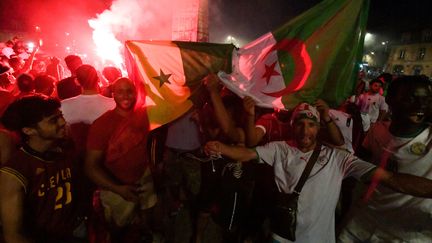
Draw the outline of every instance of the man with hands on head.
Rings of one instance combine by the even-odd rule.
[[[243,101],[243,105],[246,115],[246,121],[244,126],[247,146],[251,147],[265,144],[272,141],[284,141],[293,139],[293,131],[290,122],[291,112],[280,109],[275,109],[274,113],[262,115],[255,123],[255,101],[250,97],[246,96]],[[272,213],[268,210],[271,206],[276,188],[273,181],[274,173],[273,168],[269,165],[264,163],[257,165],[260,172],[256,176],[256,183],[254,192],[253,209],[253,213],[256,220],[254,224],[257,230],[262,227],[264,220]],[[315,103],[321,116],[321,127],[319,137],[326,142],[335,146],[340,146],[344,145],[344,139],[338,127],[329,115],[329,108],[325,101],[318,99]],[[267,230],[263,230],[262,233],[266,239]]]
[[[262,115],[255,124],[255,102],[251,97],[246,96],[243,101],[244,109],[247,115],[245,127],[246,135],[246,145],[251,147],[273,141],[287,140],[292,138],[292,130],[289,123],[290,121],[290,113],[285,110],[277,109],[271,114]],[[344,139],[339,129],[333,121],[329,114],[329,105],[323,100],[318,98],[313,105],[316,107],[320,114],[322,128],[326,128],[320,130],[320,137],[325,137],[325,141],[333,145],[338,146],[344,145]]]
[[[420,197],[432,197],[432,181],[422,178],[405,174],[399,174],[386,171],[358,158],[352,154],[343,150],[322,145],[318,158],[307,180],[299,197],[298,204],[296,236],[296,242],[336,242],[334,226],[335,218],[334,213],[338,199],[342,181],[346,177],[352,176],[364,182],[370,182],[372,177],[384,185],[394,190]],[[313,151],[318,144],[317,135],[320,129],[320,116],[318,110],[313,106],[303,102],[294,109],[291,120],[294,137],[293,141],[284,141],[272,142],[254,149],[227,145],[217,141],[211,141],[206,144],[205,149],[208,154],[220,154],[238,161],[246,161],[257,159],[259,163],[266,163],[273,167],[275,175],[274,179],[280,192],[287,193],[292,193]],[[273,232],[272,237],[276,242],[290,242]]]

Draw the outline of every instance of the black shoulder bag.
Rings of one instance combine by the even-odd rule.
[[[272,210],[271,219],[271,228],[273,232],[282,237],[295,242],[296,221],[298,201],[299,196],[302,189],[320,153],[321,149],[321,145],[317,144],[297,184],[293,192],[289,194],[288,193],[276,192],[275,198],[275,202]]]

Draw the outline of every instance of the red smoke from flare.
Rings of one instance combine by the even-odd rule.
[[[172,9],[175,9],[175,5],[168,0],[151,1],[149,0],[119,0],[113,2],[110,8],[99,14],[94,19],[90,19],[88,22],[93,31],[93,40],[96,47],[96,53],[104,65],[108,63],[116,66],[124,70],[123,49],[123,44],[125,40],[150,39],[171,39],[171,33]]]

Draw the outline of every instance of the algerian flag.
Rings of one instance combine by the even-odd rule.
[[[255,99],[258,105],[265,107],[291,108],[300,102],[312,102],[319,98],[326,100],[330,105],[335,106],[351,95],[355,85],[358,64],[361,59],[364,35],[368,12],[369,0],[325,0],[284,25],[275,31],[265,35],[234,52],[232,61],[233,65],[233,71],[230,75],[220,71],[219,76],[227,87],[242,97],[248,95]]]
[[[206,75],[223,70],[227,72],[231,72],[231,57],[234,46],[230,44],[218,44],[189,42],[167,41],[126,41],[125,46],[126,53],[125,56],[127,69],[129,76],[136,84],[139,92],[139,100],[146,105],[151,130],[174,120],[186,112],[195,104],[200,102],[201,97],[199,97],[203,92],[203,87],[201,81]]]

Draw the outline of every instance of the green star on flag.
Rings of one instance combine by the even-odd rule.
[[[138,92],[138,97],[137,106],[145,105],[151,130],[170,122],[176,119],[189,110],[194,106],[199,107],[206,98],[205,88],[202,84],[202,79],[210,73],[216,73],[221,70],[231,73],[231,60],[232,52],[235,47],[231,44],[219,44],[190,42],[168,41],[126,41],[125,46],[125,60],[129,78],[135,82]],[[162,85],[167,82],[170,85]]]
[[[161,68],[160,71],[160,75],[152,78],[159,80],[160,82],[160,86],[158,87],[163,87],[161,86],[165,83],[171,84],[171,81],[170,83],[169,79],[172,74],[165,74],[162,70]]]

